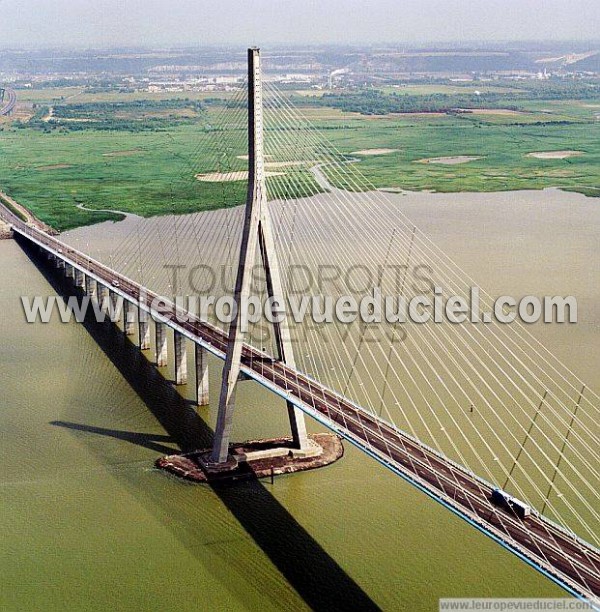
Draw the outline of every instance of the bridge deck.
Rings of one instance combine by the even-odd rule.
[[[597,549],[535,512],[525,520],[493,504],[491,500],[492,486],[467,470],[297,370],[291,368],[249,345],[243,344],[243,372],[300,408],[463,518],[575,595],[595,600],[600,594],[600,554]],[[108,286],[127,299],[139,303],[141,307],[223,360],[227,345],[227,335],[220,329],[191,315],[188,321],[179,320],[171,302],[159,315],[151,310],[152,301],[159,297],[131,280],[36,228],[28,226],[2,207],[0,211],[16,232]]]

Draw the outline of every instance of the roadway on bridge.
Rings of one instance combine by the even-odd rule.
[[[16,93],[13,89],[5,88],[5,94],[6,98],[2,107],[0,107],[0,116],[7,115],[13,111],[16,105],[17,98]]]

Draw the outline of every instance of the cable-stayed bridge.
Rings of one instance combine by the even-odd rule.
[[[191,315],[183,322],[170,298],[159,314],[152,307],[152,300],[169,292],[152,288],[165,261],[179,261],[173,254],[195,252],[204,272],[225,262],[226,287],[238,299],[249,293],[258,251],[265,279],[258,292],[279,299],[300,293],[307,278],[287,274],[293,267],[314,278],[321,272],[321,292],[336,295],[360,294],[357,284],[379,286],[383,292],[409,297],[437,285],[450,295],[463,295],[474,283],[426,238],[384,194],[373,189],[350,158],[337,152],[300,116],[283,93],[261,81],[258,51],[250,50],[249,93],[235,95],[208,132],[217,139],[213,161],[200,168],[190,159],[188,174],[196,173],[192,189],[221,190],[228,202],[239,205],[240,191],[246,191],[246,207],[218,211],[174,221],[172,235],[167,235],[153,224],[136,224],[110,257],[91,257],[92,245],[84,251],[22,222],[9,211],[3,213],[17,234],[52,255],[87,291],[101,301],[110,291],[154,317],[156,360],[161,365],[166,359],[165,328],[174,329],[177,382],[185,382],[185,339],[196,346],[199,403],[206,403],[206,352],[225,361],[215,442],[210,461],[215,466],[227,464],[236,386],[242,373],[287,401],[294,440],[300,449],[307,443],[303,415],[308,414],[466,520],[579,597],[594,598],[600,593],[598,419],[599,398],[536,341],[523,326],[425,324],[412,326],[407,336],[399,325],[391,325],[386,336],[372,339],[372,329],[333,324],[321,329],[276,325],[273,335],[258,327],[246,335],[235,317],[227,329],[204,317]],[[500,487],[533,509],[524,517],[493,500],[493,489]],[[141,348],[149,347],[151,319],[138,315]],[[410,274],[418,268],[421,287]],[[489,305],[490,297],[482,293],[481,304]],[[249,159],[240,159],[245,148]]]

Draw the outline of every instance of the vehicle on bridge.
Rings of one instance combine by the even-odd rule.
[[[496,505],[505,507],[513,511],[520,519],[524,520],[531,515],[531,507],[522,501],[510,495],[501,489],[497,488],[493,490],[491,498]]]

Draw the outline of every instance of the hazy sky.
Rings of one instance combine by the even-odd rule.
[[[0,0],[0,47],[62,45],[84,46],[205,44],[236,43],[247,45],[289,42],[335,43],[537,39],[590,39],[600,37],[600,0],[224,0]]]

